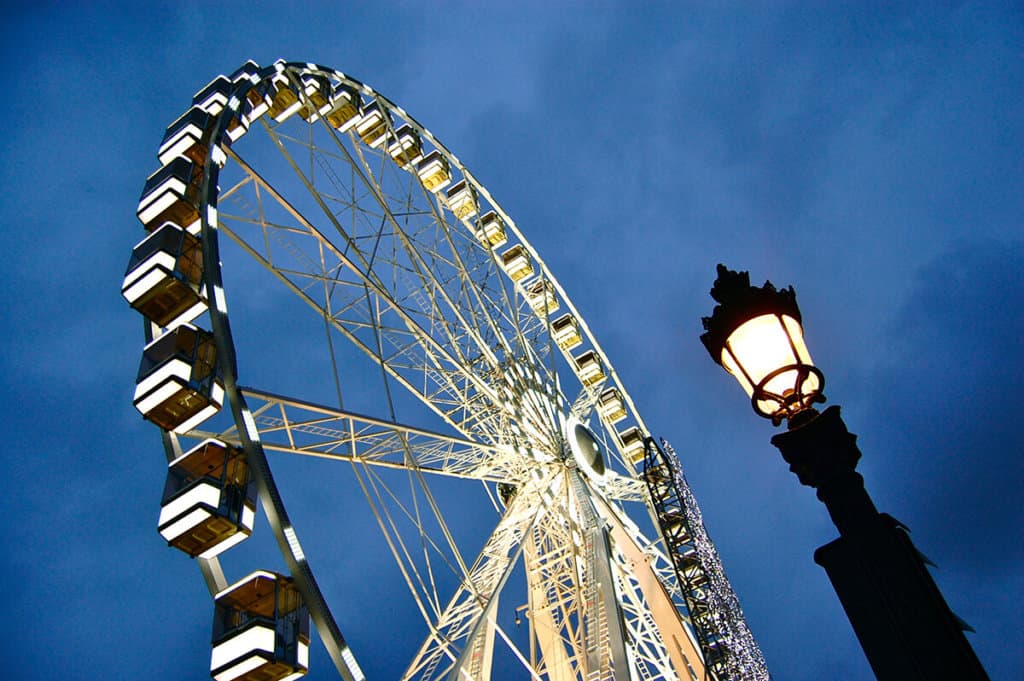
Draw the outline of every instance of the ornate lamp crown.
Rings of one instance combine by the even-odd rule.
[[[792,286],[780,291],[768,280],[760,289],[750,286],[749,273],[729,270],[724,264],[717,264],[717,277],[710,292],[711,297],[718,302],[710,317],[703,317],[702,322],[705,333],[701,335],[701,340],[715,361],[722,365],[722,352],[729,337],[739,326],[753,318],[766,314],[777,314],[789,316],[799,323],[803,322],[796,300],[795,292]]]
[[[809,409],[813,403],[825,401],[821,391],[825,380],[821,371],[814,367],[803,340],[800,313],[793,288],[778,290],[768,281],[760,288],[750,286],[749,273],[732,271],[720,263],[717,267],[717,278],[710,293],[717,302],[711,316],[702,318],[705,333],[700,337],[711,357],[734,376],[751,398],[753,408],[757,413],[771,419],[776,426],[784,419]]]

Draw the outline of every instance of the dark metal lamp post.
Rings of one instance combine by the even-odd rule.
[[[963,632],[964,624],[952,613],[911,541],[906,528],[889,515],[877,511],[856,468],[861,453],[834,405],[819,413],[812,405],[823,401],[824,374],[814,366],[804,340],[794,289],[778,290],[768,282],[761,288],[750,287],[748,272],[734,272],[719,264],[711,295],[718,303],[711,317],[703,318],[705,333],[700,337],[713,359],[735,377],[750,397],[754,410],[777,425],[786,420],[789,429],[771,439],[802,484],[815,488],[839,532],[839,538],[817,549],[813,559],[826,570],[874,672],[879,681],[956,679],[985,680],[989,679]]]

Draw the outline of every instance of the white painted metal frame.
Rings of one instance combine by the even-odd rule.
[[[568,297],[513,221],[459,161],[405,111],[357,80],[314,64],[279,64],[238,78],[210,146],[201,214],[206,286],[214,305],[210,311],[235,425],[215,436],[244,447],[260,486],[260,497],[289,567],[308,600],[315,623],[344,678],[359,681],[363,676],[329,613],[317,615],[323,603],[262,454],[266,450],[349,461],[426,624],[425,639],[403,679],[489,679],[494,646],[506,646],[533,679],[686,679],[705,672],[687,624],[677,583],[658,541],[647,539],[619,504],[632,502],[642,520],[651,511],[645,487],[618,434],[628,429],[648,432],[613,367]],[[337,408],[240,386],[220,267],[219,235],[225,235],[323,319],[337,386]],[[303,83],[312,74],[353,89],[388,114],[386,135],[364,145],[357,133],[334,130],[323,116],[260,118],[232,138],[262,134],[277,156],[272,161],[226,143],[227,120],[241,109],[246,89],[272,78],[280,88],[290,83],[307,109],[314,110]],[[434,474],[500,484],[509,495],[499,521],[475,559],[466,558],[427,482]],[[335,341],[350,343],[379,367],[389,414],[373,417],[344,410]],[[530,648],[522,651],[495,617],[501,594],[517,568],[526,572]],[[395,130],[403,127],[422,139],[424,158],[441,155],[452,178],[428,191],[410,164],[391,158]],[[570,456],[562,428],[568,415],[591,427],[608,456],[606,475],[587,477]],[[434,431],[399,422],[391,390],[400,385],[438,419]],[[580,342],[560,349],[550,324],[555,310],[571,315]],[[526,281],[510,277],[495,246],[512,246],[534,274]],[[388,488],[380,469],[403,470],[415,489],[412,501]],[[612,419],[594,408],[601,393],[613,387],[623,403]],[[212,588],[225,582],[217,561],[199,561]],[[436,574],[448,570],[460,584],[453,594],[441,594]],[[503,239],[492,240],[496,218],[504,228]]]

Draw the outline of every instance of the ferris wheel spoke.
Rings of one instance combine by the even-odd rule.
[[[525,532],[523,524],[529,524],[542,510],[541,499],[535,494],[526,493],[517,511],[510,506],[472,567],[465,561],[450,534],[422,477],[417,480],[419,491],[427,502],[443,537],[435,540],[421,517],[414,498],[412,503],[403,498],[372,468],[356,466],[357,476],[391,550],[430,632],[411,669],[435,668],[446,659],[461,671],[459,677],[473,669],[474,678],[489,678],[490,658],[496,632],[507,642],[509,638],[495,625],[494,614],[500,593],[516,560],[512,552]],[[456,577],[460,585],[446,609],[442,610],[434,577],[442,567]],[[544,477],[535,471],[526,487],[536,489],[545,484]],[[422,542],[423,556],[417,557],[412,547],[418,541]],[[514,649],[512,654],[529,666],[519,651]],[[456,640],[464,640],[463,646],[453,645]],[[435,558],[441,563],[434,566]]]
[[[537,464],[524,453],[507,446],[493,446],[381,419],[371,417],[250,388],[240,388],[251,407],[264,449],[315,457],[356,462],[383,468],[418,470],[425,473],[492,482],[513,482],[526,480]],[[214,434],[196,430],[189,434],[193,438],[217,437],[231,443],[238,438],[233,426],[229,431]]]
[[[605,384],[605,380],[600,380],[590,385],[584,385],[569,409],[569,412],[581,420],[585,422],[590,416],[601,392]]]
[[[366,186],[370,195],[374,197],[380,209],[379,225],[372,243],[371,253],[364,253],[362,258],[367,272],[371,272],[379,259],[404,265],[395,269],[396,274],[410,276],[416,280],[413,286],[404,286],[411,291],[421,291],[426,295],[418,297],[418,305],[409,312],[424,314],[428,322],[424,328],[441,331],[439,342],[450,350],[456,360],[464,365],[467,361],[466,340],[474,340],[478,347],[488,347],[478,339],[472,339],[472,327],[459,315],[459,311],[447,298],[446,290],[426,274],[421,255],[412,247],[402,227],[402,216],[407,220],[415,214],[410,211],[397,215],[391,204],[381,193],[377,184],[365,175],[372,172],[361,151],[356,150],[364,167],[359,174]],[[277,143],[278,147],[309,192],[316,195],[321,209],[329,215],[329,211],[314,184],[314,179],[301,170],[279,136],[270,128],[270,133]],[[340,224],[334,221],[334,226],[347,241],[352,241],[344,231]],[[307,145],[310,155],[315,155],[316,149],[311,143]],[[445,315],[449,311],[454,312],[456,318],[451,320]],[[399,295],[395,295],[396,303],[404,303]],[[391,237],[386,244],[381,244],[385,236]],[[401,245],[401,258],[398,252],[397,245]],[[442,303],[447,303],[447,309],[442,309]],[[386,245],[392,246],[390,253]],[[347,150],[340,147],[347,154]]]
[[[374,171],[367,159],[367,151],[356,145],[355,153],[362,167],[359,176],[376,198],[383,212],[392,217],[391,223],[402,240],[406,255],[417,261],[419,277],[427,290],[435,288],[444,294],[451,309],[464,320],[483,320],[476,330],[487,338],[479,338],[479,350],[488,356],[488,343],[495,342],[495,349],[511,350],[511,345],[501,324],[501,311],[518,309],[505,278],[497,276],[500,268],[492,251],[481,244],[479,238],[469,236],[469,230],[461,230],[457,222],[450,223],[443,210],[442,203],[409,175],[405,185],[409,190],[406,198],[389,203],[380,188],[383,183],[374,180]],[[331,136],[340,152],[349,162],[354,162],[353,154],[341,143],[338,135],[331,130]],[[429,217],[419,229],[410,229],[410,218],[415,215]],[[528,351],[534,348],[519,333],[517,339],[521,350]],[[395,171],[391,163],[382,163],[378,176]],[[487,290],[495,290],[500,294],[498,300],[487,298]],[[456,295],[447,294],[451,283],[457,280]],[[418,198],[423,205],[415,211],[410,208]],[[325,159],[336,155],[322,153],[317,159]],[[519,324],[513,324],[513,330],[521,331]],[[337,178],[335,173],[327,173],[329,178]],[[317,151],[310,145],[310,153]]]
[[[352,154],[331,130],[340,153],[354,168],[354,173],[377,203],[373,214],[378,224],[370,252],[363,253],[361,260],[371,266],[389,265],[396,276],[391,285],[394,300],[413,316],[424,317],[420,325],[433,331],[437,341],[465,366],[469,366],[490,385],[511,385],[514,395],[524,394],[526,387],[519,373],[509,372],[502,357],[513,358],[519,366],[530,365],[533,375],[543,375],[548,384],[554,382],[537,349],[550,347],[552,341],[542,342],[537,332],[548,332],[521,294],[510,293],[510,284],[499,268],[494,255],[457,222],[449,224],[439,204],[411,175],[398,170],[394,163],[381,157],[371,164],[369,154],[357,145]],[[359,243],[332,216],[313,177],[301,169],[284,144],[285,138],[268,128],[282,154],[310,193],[316,194],[319,206],[347,243]],[[550,428],[551,420],[527,402],[516,417],[534,421],[534,428]],[[292,142],[303,146],[321,162],[329,157],[312,144],[291,138]],[[386,184],[405,187],[403,196],[386,196],[380,187]],[[511,310],[503,329],[493,310]],[[498,300],[488,300],[483,296],[486,290],[497,290]],[[384,176],[398,173],[401,179],[385,184]],[[338,173],[322,173],[334,183]],[[557,439],[557,433],[549,432],[548,439]],[[318,167],[329,168],[324,161]]]
[[[464,580],[442,613],[430,625],[430,633],[403,676],[403,681],[414,679],[425,681],[446,677],[450,679],[490,679],[491,663],[495,632],[499,629],[495,617],[500,594],[523,550],[523,542],[537,522],[550,508],[543,494],[553,482],[553,476],[536,477],[519,489]],[[503,633],[502,639],[511,645]],[[520,662],[526,659],[519,653]]]
[[[297,224],[289,225],[287,230],[292,236],[299,235],[323,248],[332,260],[323,268],[295,247],[272,253],[270,239],[243,237],[239,226],[253,223],[250,217],[240,220],[228,213],[221,212],[221,229],[259,263],[272,272],[305,302],[330,320],[331,324],[388,371],[396,379],[454,426],[464,431],[478,431],[492,441],[499,439],[493,428],[474,428],[492,423],[498,400],[494,390],[451,355],[385,291],[355,272],[354,264],[260,177],[253,185],[260,186],[289,212]],[[312,297],[309,292],[311,279],[331,278],[336,285],[329,293],[335,301],[331,314],[327,314],[328,304]],[[460,408],[444,412],[434,403],[436,398],[445,395]],[[390,354],[386,356],[376,349],[376,335],[379,329],[389,343]],[[259,222],[262,233],[279,233],[278,224],[262,218]],[[303,277],[290,274],[305,269]],[[281,265],[290,259],[292,268]],[[227,223],[235,224],[238,229],[232,229]]]
[[[379,208],[378,226],[372,242],[372,252],[362,254],[367,273],[372,271],[378,257],[397,264],[402,263],[404,268],[395,270],[413,275],[419,288],[426,292],[429,298],[420,308],[434,321],[448,321],[446,312],[454,315],[454,325],[441,324],[448,333],[446,341],[461,361],[467,358],[462,346],[466,340],[472,340],[476,347],[486,354],[490,351],[489,345],[477,335],[478,330],[468,322],[461,309],[451,299],[444,283],[425,262],[423,253],[413,246],[408,231],[410,220],[417,216],[441,220],[440,215],[434,206],[428,204],[429,210],[412,210],[412,200],[404,200],[400,197],[386,197],[373,177],[375,173],[361,148],[356,147],[356,158],[336,139],[337,146]],[[277,143],[277,147],[310,193],[316,195],[321,209],[331,219],[331,213],[320,196],[320,191],[311,175],[300,169],[284,143],[284,138],[268,127],[269,133]],[[326,158],[311,142],[307,143],[291,138],[292,141],[306,147],[311,156],[322,161]],[[335,219],[334,226],[347,242],[353,243],[353,239]],[[390,164],[382,158],[378,158],[379,174],[385,173]],[[390,255],[387,248],[381,248],[384,236],[392,237],[389,241],[393,251]],[[464,338],[456,337],[454,328],[460,328],[464,333]],[[434,258],[433,266],[444,263],[444,258]],[[338,175],[328,172],[327,177],[333,179]],[[406,183],[417,184],[410,178]],[[324,162],[321,167],[328,168]]]
[[[522,413],[514,403],[509,409],[507,398],[498,395],[495,388],[474,371],[474,364],[454,357],[422,325],[441,322],[434,319],[415,321],[404,305],[358,272],[358,264],[343,254],[265,180],[238,159],[253,179],[250,185],[273,199],[291,219],[290,223],[269,220],[266,202],[261,196],[253,198],[258,207],[242,217],[221,210],[221,229],[262,265],[271,271],[299,296],[367,354],[383,365],[390,374],[449,422],[467,434],[472,433],[491,442],[500,441],[508,431],[510,422]],[[311,280],[333,278],[329,294],[333,303],[312,297]],[[321,265],[303,252],[313,247],[330,260]],[[259,232],[251,237],[242,236],[242,228],[259,224]],[[383,335],[390,353],[385,356],[378,348],[379,335]],[[535,429],[541,427],[534,407],[534,419],[522,418],[524,422],[535,422]],[[295,237],[303,237],[305,249],[294,244]],[[271,248],[278,241],[289,244],[287,248]],[[299,276],[293,273],[305,270],[306,274]]]
[[[458,548],[449,541],[446,548],[445,543],[449,536],[436,541],[424,524],[413,487],[413,500],[403,500],[374,470],[363,463],[362,467],[354,466],[354,472],[389,547],[425,622],[430,623],[441,612],[441,602],[434,576],[441,566],[454,575],[465,575],[465,562]],[[415,543],[420,545],[421,555],[416,552]]]
[[[656,547],[644,538],[634,523],[601,498],[595,497],[593,501],[597,512],[606,523],[614,549],[612,553],[616,576],[616,582],[624,625],[628,633],[627,639],[635,664],[644,666],[650,676],[670,678],[688,669],[695,674],[703,668],[703,657],[699,651],[699,645],[688,628],[689,623],[680,613],[678,586],[665,566],[667,560]]]
[[[643,481],[635,478],[624,476],[614,472],[606,471],[604,479],[600,482],[602,495],[605,499],[620,502],[631,502],[644,503],[646,499],[646,487]]]

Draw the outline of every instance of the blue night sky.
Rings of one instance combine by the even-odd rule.
[[[737,384],[712,363],[698,339],[717,262],[796,288],[812,353],[864,454],[860,469],[878,506],[908,525],[952,608],[978,631],[969,638],[993,679],[1024,679],[1023,436],[1019,425],[1024,327],[1024,14],[1019,3],[514,3],[320,3],[284,10],[287,3],[180,3],[8,6],[2,28],[8,132],[4,135],[0,219],[5,235],[2,370],[5,400],[2,574],[7,590],[1,651],[11,679],[208,679],[210,600],[194,562],[167,547],[155,531],[165,461],[157,431],[130,404],[143,324],[118,294],[124,266],[142,230],[133,213],[165,126],[187,108],[196,89],[250,59],[312,61],[351,73],[400,104],[458,155],[518,224],[580,309],[652,429],[675,445],[767,664],[778,681],[871,678],[870,670],[813,550],[836,536],[824,507],[797,482],[768,440],[775,430],[753,414]],[[405,620],[381,595],[405,589],[385,579],[390,556],[348,546],[371,523],[359,501],[325,479],[323,464],[281,462],[282,487],[335,615],[372,681],[391,676]],[[315,642],[309,680],[335,678],[321,647]],[[266,526],[258,526],[250,548],[275,561]],[[272,345],[277,330],[269,319],[263,340]],[[229,291],[233,303],[261,292]]]

